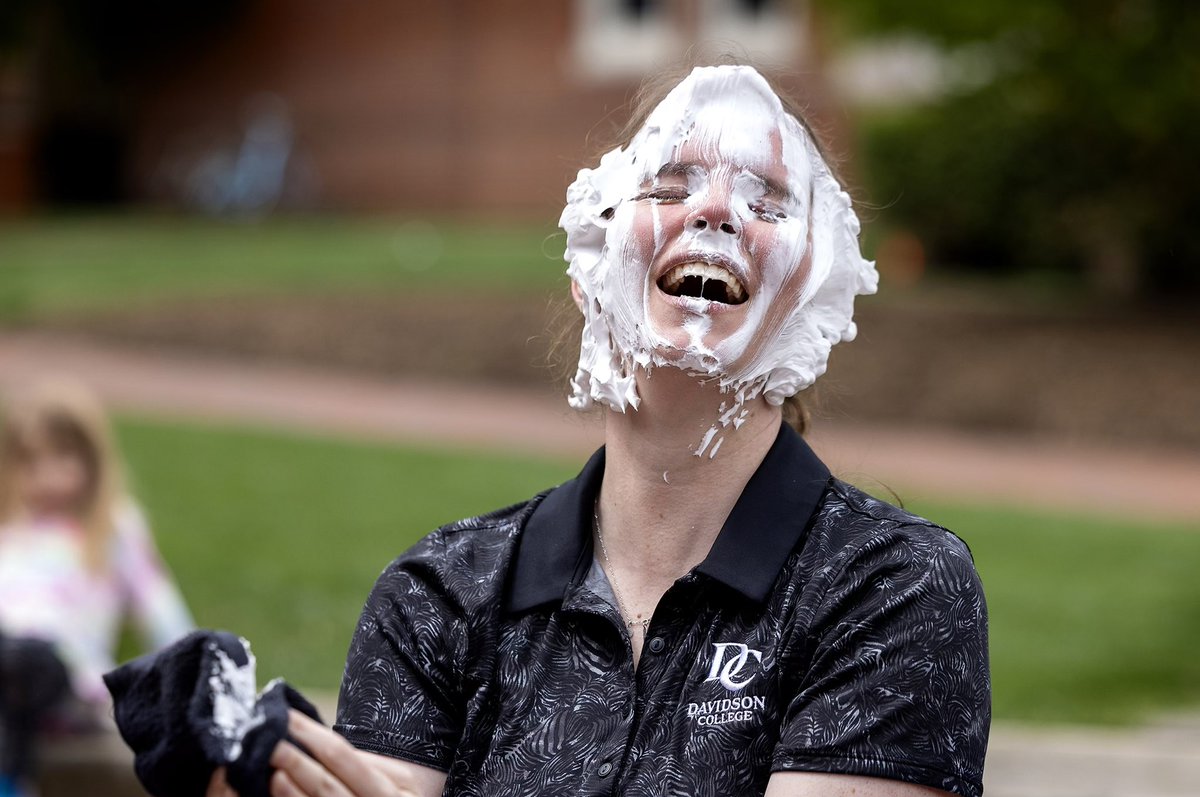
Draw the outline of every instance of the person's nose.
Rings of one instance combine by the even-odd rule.
[[[703,199],[689,215],[686,221],[687,227],[697,230],[705,230],[710,229],[732,235],[737,235],[741,230],[741,225],[733,211],[731,195],[727,192],[719,190],[710,190]]]

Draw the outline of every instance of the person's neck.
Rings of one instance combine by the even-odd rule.
[[[720,404],[733,402],[730,394],[722,394],[714,381],[704,385],[676,368],[661,368],[639,378],[640,409],[624,413],[608,412],[606,424],[606,463],[599,504],[601,531],[610,560],[605,566],[617,570],[631,599],[641,604],[630,609],[649,610],[669,585],[704,559],[742,491],[775,440],[781,420],[781,410],[760,399],[746,403],[747,416],[739,428],[719,426]],[[719,430],[701,456],[696,453],[709,430],[715,426]],[[719,452],[709,456],[721,437]],[[648,608],[643,604],[653,595],[653,602]]]

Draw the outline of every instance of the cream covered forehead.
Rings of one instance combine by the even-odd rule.
[[[714,165],[718,163],[787,182],[787,188],[795,197],[806,198],[811,192],[812,171],[809,164],[811,146],[801,125],[784,107],[779,98],[760,74],[750,67],[702,67],[696,69],[657,105],[628,147],[635,168],[632,176],[640,183],[650,182],[667,164]]]

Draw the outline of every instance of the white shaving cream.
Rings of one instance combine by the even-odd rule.
[[[212,699],[213,732],[221,742],[227,762],[240,758],[244,736],[266,720],[265,714],[257,702],[256,689],[256,660],[246,639],[240,639],[249,661],[240,667],[214,642],[209,642],[209,650],[215,655],[208,681]]]
[[[648,375],[654,366],[675,366],[704,379],[715,379],[732,397],[718,408],[717,420],[695,452],[713,457],[722,440],[721,429],[740,426],[746,417],[745,403],[761,395],[774,406],[811,384],[825,371],[832,344],[854,338],[853,299],[877,290],[877,273],[858,246],[859,223],[851,204],[801,124],[789,114],[759,72],[744,66],[698,67],[657,106],[628,146],[605,154],[596,169],[582,169],[568,191],[560,223],[567,235],[567,272],[581,291],[584,322],[578,370],[572,382],[571,406],[585,410],[598,401],[619,412],[640,406],[636,380],[639,369]],[[682,275],[731,287],[725,301],[667,293],[659,286]]]

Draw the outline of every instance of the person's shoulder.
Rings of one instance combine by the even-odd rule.
[[[151,532],[146,514],[141,504],[132,496],[128,494],[124,494],[117,497],[112,503],[110,513],[113,532],[113,544],[119,546],[144,543],[151,538]]]
[[[416,589],[458,594],[466,602],[490,600],[500,590],[520,532],[529,516],[549,491],[545,491],[527,500],[483,514],[457,520],[434,529],[389,563],[377,579],[375,592],[407,592]]]
[[[865,579],[880,579],[892,586],[919,581],[928,587],[940,585],[952,591],[982,592],[982,588],[970,549],[964,540],[948,528],[896,505],[875,497],[846,482],[832,478],[811,525],[803,553],[808,565],[802,569],[832,587],[834,582],[859,582]]]
[[[143,526],[147,524],[145,511],[139,502],[132,495],[124,494],[119,496],[112,502],[111,511],[113,522],[119,526]]]
[[[452,559],[465,556],[475,558],[489,550],[501,550],[511,546],[527,518],[549,491],[546,491],[524,501],[482,514],[453,521],[435,529],[398,557],[397,561],[434,554],[444,560],[448,557]]]
[[[831,478],[822,506],[814,522],[814,531],[830,543],[842,547],[910,543],[928,551],[942,550],[971,556],[969,547],[957,534],[944,526],[901,507],[878,498],[840,479]]]

